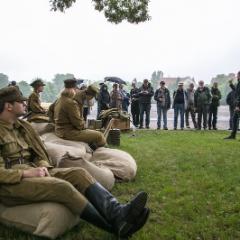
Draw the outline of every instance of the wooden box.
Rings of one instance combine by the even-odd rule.
[[[113,130],[115,128],[122,130],[129,130],[130,128],[130,119],[115,119],[112,126]]]

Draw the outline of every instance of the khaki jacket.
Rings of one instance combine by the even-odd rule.
[[[15,165],[20,167],[15,167],[11,169],[5,169],[5,162],[7,159],[10,161],[16,160],[22,157],[33,164],[38,167],[52,167],[50,161],[49,157],[41,140],[39,136],[35,132],[32,127],[28,122],[22,120],[18,120],[14,126],[5,122],[0,121],[0,184],[5,183],[12,184],[17,183],[21,181],[22,175],[21,165]],[[20,140],[24,139],[24,141]]]
[[[56,101],[54,108],[54,114],[55,132],[57,136],[62,138],[64,137],[64,133],[68,133],[71,130],[83,130],[84,128],[84,120],[82,116],[82,111],[80,112],[79,106],[76,100],[75,100],[66,94],[62,93],[60,98]]]

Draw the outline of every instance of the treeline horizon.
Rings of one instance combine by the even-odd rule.
[[[46,85],[44,91],[41,95],[42,102],[48,102],[50,103],[55,101],[59,95],[59,94],[63,88],[64,84],[64,80],[71,78],[75,78],[74,74],[68,73],[64,74],[56,73],[53,79],[49,80],[43,80]],[[213,82],[218,82],[219,88],[221,92],[222,96],[220,103],[222,105],[226,105],[226,96],[231,90],[229,86],[229,80],[235,79],[234,74],[231,73],[227,75],[225,74],[219,74],[215,76],[217,77],[212,78],[211,83],[206,85],[211,88]],[[24,96],[28,96],[32,93],[32,88],[27,81],[21,80],[23,81],[16,81],[20,89]],[[149,79],[155,91],[159,86],[159,82],[162,76],[162,71],[154,71]],[[5,74],[0,72],[0,88],[7,87],[12,80]],[[177,83],[184,78],[178,77],[174,83],[166,84],[171,93],[177,88]],[[85,84],[98,84],[104,80],[96,80],[84,79]],[[129,92],[131,88],[131,82],[126,82],[128,83],[124,88]],[[137,82],[137,86],[140,87],[143,79]],[[110,91],[111,89],[112,83],[107,83]],[[35,78],[39,78],[37,77],[32,79],[33,82]],[[197,84],[197,82],[194,83]],[[194,78],[193,79],[194,82]]]

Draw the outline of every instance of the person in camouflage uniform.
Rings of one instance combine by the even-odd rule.
[[[117,199],[97,182],[86,170],[77,167],[67,168],[53,168],[50,161],[49,157],[41,140],[28,122],[17,118],[24,115],[26,107],[25,102],[27,99],[20,94],[15,87],[8,87],[0,90],[0,202],[7,206],[14,206],[39,202],[57,202],[62,204],[68,208],[74,214],[78,215],[84,220],[100,228],[110,232],[121,238],[127,238],[140,229],[146,223],[149,213],[149,209],[145,207],[147,200],[147,195],[144,191],[139,193],[128,203],[123,205],[119,203]]]

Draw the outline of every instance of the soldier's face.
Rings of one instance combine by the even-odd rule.
[[[19,117],[25,114],[26,114],[26,104],[23,100],[22,102],[14,102],[12,105],[12,113],[17,117]]]

